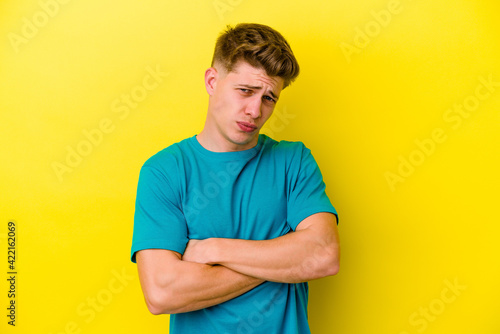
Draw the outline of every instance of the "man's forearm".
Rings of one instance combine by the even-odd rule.
[[[243,274],[252,276],[271,281],[291,283],[301,282],[336,274],[339,267],[339,259],[340,251],[335,218],[332,214],[322,213],[310,217],[308,221],[304,220],[304,226],[308,227],[271,240],[250,240],[214,238],[198,241],[188,244],[186,260],[214,264],[219,264]]]
[[[137,258],[141,283],[149,310],[154,314],[168,313],[169,314],[193,311],[216,305],[234,298],[250,290],[263,282],[263,280],[245,275],[223,266],[215,266],[184,261],[178,259],[163,261],[161,252],[153,253],[159,250],[146,250],[138,253]]]
[[[223,266],[215,266],[205,265],[204,267],[187,269],[188,273],[179,278],[174,286],[170,287],[174,292],[172,297],[179,301],[182,301],[176,309],[170,311],[169,313],[182,313],[202,309],[216,305],[232,299],[250,290],[263,282],[263,280],[248,276]]]
[[[214,239],[214,244],[220,256],[215,262],[241,273],[276,282],[295,283],[307,281],[335,274],[339,267],[331,259],[335,256],[334,251],[325,246],[324,247],[304,237],[304,233],[300,231],[291,233],[275,239],[258,241],[235,239]]]

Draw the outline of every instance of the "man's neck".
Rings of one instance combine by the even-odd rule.
[[[213,152],[231,152],[247,150],[252,148],[256,146],[258,142],[258,135],[253,139],[249,142],[244,144],[240,144],[232,142],[219,133],[211,131],[207,131],[206,126],[196,137],[200,145],[206,149]]]

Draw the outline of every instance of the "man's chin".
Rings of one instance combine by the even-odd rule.
[[[247,149],[251,148],[257,144],[259,132],[255,131],[254,133],[241,133],[231,138],[231,142],[236,145],[240,147],[240,149]]]

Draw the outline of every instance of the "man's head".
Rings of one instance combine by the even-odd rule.
[[[264,69],[268,76],[273,77],[281,77],[284,81],[283,89],[296,79],[299,73],[299,66],[289,45],[283,36],[275,30],[265,25],[248,23],[237,24],[234,28],[229,26],[217,39],[211,66],[217,67],[217,65],[224,67],[227,72],[231,72],[239,61],[243,60],[254,67]]]
[[[248,149],[256,145],[258,141],[259,131],[271,115],[279,98],[280,92],[296,78],[299,72],[299,66],[288,44],[281,34],[269,27],[257,24],[240,24],[233,28],[229,27],[217,40],[212,65],[205,73],[205,86],[210,97],[206,123],[204,128],[197,138],[204,147],[213,151],[236,151]]]

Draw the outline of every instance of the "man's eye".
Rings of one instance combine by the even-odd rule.
[[[240,91],[244,93],[249,93],[252,92],[248,89],[240,88]]]
[[[272,97],[268,96],[264,96],[264,100],[265,99],[269,101],[274,103],[275,101]]]

